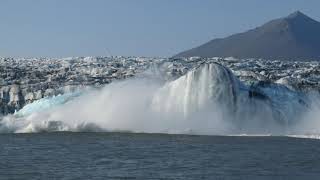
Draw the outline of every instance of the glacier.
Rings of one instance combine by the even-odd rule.
[[[101,89],[84,92],[75,92],[41,99],[27,105],[14,114],[3,117],[0,123],[0,132],[13,133],[65,131],[100,131],[104,132],[117,131],[155,133],[172,133],[216,135],[245,134],[264,134],[281,135],[319,133],[320,127],[316,119],[319,108],[317,95],[294,90],[281,84],[263,81],[249,84],[238,79],[229,68],[215,62],[204,62],[199,64],[180,77],[164,82],[154,77],[138,77],[114,82]]]

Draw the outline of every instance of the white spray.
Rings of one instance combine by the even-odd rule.
[[[23,116],[13,115],[6,116],[0,123],[0,132],[30,132],[53,131],[122,131],[156,133],[176,133],[221,135],[240,134],[244,133],[248,134],[252,133],[257,134],[286,134],[291,132],[298,132],[296,124],[292,130],[280,123],[274,114],[274,103],[248,98],[248,90],[242,90],[245,88],[231,72],[231,71],[220,65],[215,63],[204,64],[176,80],[165,84],[154,79],[142,78],[137,78],[113,83],[100,90],[93,91],[85,93],[77,98],[73,98],[68,101],[58,105],[54,103],[52,107],[38,111],[33,111]],[[279,110],[280,114],[285,114],[290,111],[298,111],[303,109],[298,102],[293,106],[283,100],[281,100],[284,111]],[[24,112],[31,106],[37,106],[40,102],[35,102],[20,110]],[[287,120],[293,116],[288,115]],[[312,109],[312,113],[318,111]],[[65,98],[64,95],[59,98]]]

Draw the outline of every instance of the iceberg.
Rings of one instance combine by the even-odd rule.
[[[14,116],[19,117],[24,117],[32,114],[35,113],[44,111],[49,110],[55,107],[60,106],[64,104],[81,95],[82,93],[79,91],[75,91],[77,92],[67,93],[62,95],[60,94],[56,96],[50,97],[46,97],[38,100],[26,105],[20,110],[14,113]]]

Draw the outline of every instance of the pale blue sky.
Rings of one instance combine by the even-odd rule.
[[[294,11],[299,10],[319,21],[320,17],[320,0],[206,0],[0,0],[0,56],[29,57],[37,57],[41,56],[52,57],[83,56],[91,56],[110,55],[161,56],[170,56],[182,51],[201,44],[214,38],[222,37],[258,26],[269,20],[287,15]]]

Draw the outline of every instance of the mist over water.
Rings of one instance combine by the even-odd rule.
[[[253,135],[261,134],[266,135],[285,135],[296,134],[300,135],[313,134],[320,134],[320,122],[318,118],[320,114],[319,98],[314,95],[307,95],[304,100],[307,104],[301,102],[301,97],[292,92],[278,87],[274,89],[264,89],[267,93],[271,92],[273,99],[249,98],[248,93],[248,87],[244,86],[226,67],[213,63],[203,65],[172,82],[164,82],[156,78],[136,78],[112,83],[99,90],[92,90],[76,96],[64,95],[52,98],[52,101],[64,97],[62,103],[51,103],[50,107],[39,110],[33,110],[44,106],[37,101],[27,106],[15,114],[4,117],[0,123],[0,132],[5,133],[37,132],[46,131],[121,131],[155,133],[173,133],[219,135],[238,135],[242,134]],[[26,114],[26,110],[32,110]]]

